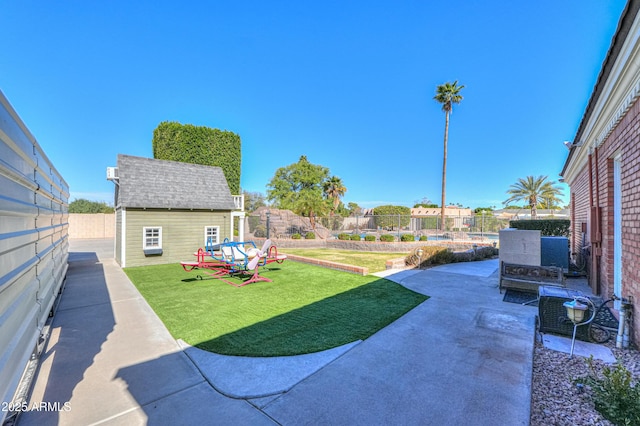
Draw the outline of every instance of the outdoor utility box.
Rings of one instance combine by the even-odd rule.
[[[569,267],[569,253],[568,238],[555,236],[545,236],[541,238],[541,266],[557,266],[562,268],[565,273],[568,273]]]
[[[562,305],[566,302],[574,300],[574,297],[579,296],[584,297],[584,294],[578,291],[554,286],[540,286],[538,290],[539,294],[538,304],[539,314],[539,331],[542,333],[549,333],[563,335],[571,337],[573,334],[574,323],[569,320],[566,308]],[[588,330],[589,324],[577,327],[576,334],[577,339],[585,341],[589,341],[589,334]],[[592,313],[591,306],[585,313],[585,320],[591,317]]]
[[[541,232],[538,230],[521,230],[509,228],[499,231],[499,241],[500,245],[499,256],[501,262],[525,265],[541,266]]]

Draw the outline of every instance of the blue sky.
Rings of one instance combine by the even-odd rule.
[[[465,86],[462,103],[454,107],[450,125],[447,176],[447,201],[471,207],[501,205],[507,190],[519,177],[545,175],[556,182],[568,152],[562,142],[574,137],[625,3],[621,0],[543,0],[532,2],[482,1],[333,1],[313,2],[287,1],[152,1],[45,1],[3,1],[0,16],[0,88],[71,188],[70,200],[82,198],[113,203],[113,184],[105,179],[105,167],[115,166],[118,153],[152,158],[152,132],[161,121],[175,121],[237,132],[242,140],[242,186],[245,191],[266,193],[266,186],[278,168],[297,162],[302,154],[341,178],[348,189],[343,200],[367,207],[388,204],[411,206],[425,197],[440,203],[444,114],[433,98],[437,85],[456,80]]]

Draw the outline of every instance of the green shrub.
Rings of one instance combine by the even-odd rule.
[[[566,219],[538,219],[534,220],[513,220],[509,222],[509,227],[524,230],[540,230],[542,236],[560,236],[569,237],[570,229],[570,220]]]
[[[315,233],[313,232],[307,232],[305,236],[305,239],[315,239],[316,237]]]
[[[415,236],[411,234],[402,234],[400,240],[400,241],[405,242],[410,242],[415,241]]]
[[[264,225],[257,225],[255,228],[253,233],[255,238],[265,238],[266,236],[266,226]]]
[[[380,236],[380,241],[385,242],[393,242],[395,241],[395,237],[392,235],[388,234],[384,234]]]
[[[294,239],[299,240],[297,239],[301,239],[301,235],[299,233],[295,233],[293,234],[292,234],[291,238]]]
[[[612,368],[608,366],[604,366],[601,374],[596,373],[593,363],[593,355],[587,361],[590,371],[589,375],[585,378],[575,380],[576,382],[588,385],[593,393],[593,399],[595,407],[606,419],[617,425],[640,425],[640,384],[633,385],[632,380],[632,374],[619,362]]]
[[[365,235],[364,240],[367,241],[376,241],[376,239],[375,235]]]
[[[350,240],[355,241],[359,241],[361,240],[361,236],[358,234],[353,234],[350,236]]]
[[[248,223],[250,232],[253,232],[260,224],[261,223],[260,218],[259,216],[249,216],[248,219]]]
[[[97,202],[91,201],[84,199],[77,199],[69,203],[68,209],[68,213],[85,213],[89,214],[98,213],[114,213],[114,208],[109,206],[103,202]]]
[[[153,132],[152,144],[153,158],[157,159],[177,161],[212,166],[217,166],[221,168],[227,181],[229,189],[232,194],[240,194],[241,146],[240,136],[230,131],[173,122],[161,122]]]
[[[437,246],[422,246],[413,250],[412,253],[405,258],[405,264],[410,266],[423,265],[432,265],[454,263],[456,260],[455,254],[445,247]],[[422,248],[422,256],[418,256],[417,251]]]
[[[346,233],[342,233],[338,234],[338,239],[341,240],[348,240],[350,239],[350,235]]]
[[[428,236],[424,235],[422,235],[421,237],[420,235],[419,241],[428,241]]]

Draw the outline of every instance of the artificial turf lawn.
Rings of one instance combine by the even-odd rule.
[[[386,270],[386,261],[406,256],[407,252],[398,253],[382,252],[361,252],[350,250],[342,250],[323,248],[302,249],[296,248],[288,248],[279,250],[283,253],[287,253],[307,257],[363,267],[367,267],[370,273]]]
[[[258,282],[237,288],[206,275],[201,271],[184,272],[179,264],[125,268],[125,272],[164,323],[174,337],[199,348],[221,354],[251,356],[281,356],[317,352],[368,337],[424,301],[427,297],[407,289],[391,281],[373,276],[361,276],[290,261],[279,264],[273,264],[268,268],[260,268],[260,274],[274,282]],[[232,278],[232,282],[241,283],[241,278]]]

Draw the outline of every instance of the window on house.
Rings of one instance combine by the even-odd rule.
[[[206,226],[204,229],[204,235],[205,247],[208,247],[212,245],[220,243],[219,242],[219,226]]]
[[[162,254],[162,227],[143,227],[143,249],[146,255],[155,254]]]

